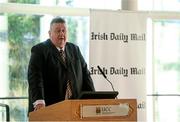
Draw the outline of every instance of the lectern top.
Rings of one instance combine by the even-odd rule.
[[[83,92],[82,92],[78,98],[81,99],[115,99],[117,97],[118,93],[118,91],[94,91],[96,92],[90,91],[85,91]]]

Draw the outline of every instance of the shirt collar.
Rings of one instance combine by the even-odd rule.
[[[65,48],[63,47],[64,48],[55,47],[59,50],[57,51],[63,50],[63,52]]]

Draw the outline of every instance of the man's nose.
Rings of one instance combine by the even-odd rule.
[[[64,31],[60,31],[60,35],[64,35]]]
[[[58,36],[60,36],[64,35],[64,32],[58,32]]]

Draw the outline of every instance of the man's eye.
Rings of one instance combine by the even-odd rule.
[[[55,31],[55,33],[60,33],[60,31]]]

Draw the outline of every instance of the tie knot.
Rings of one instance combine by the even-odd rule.
[[[59,52],[62,53],[64,52],[61,48]]]
[[[62,49],[59,51],[61,56],[65,56],[65,54],[63,50]]]

